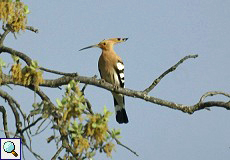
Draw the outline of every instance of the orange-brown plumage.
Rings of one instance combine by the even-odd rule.
[[[81,50],[90,48],[94,47],[98,47],[102,49],[102,53],[99,59],[98,64],[98,68],[102,79],[106,80],[105,81],[117,86],[124,88],[124,66],[121,58],[117,55],[113,49],[113,45],[117,43],[123,42],[127,40],[127,38],[110,38],[112,39],[104,40],[102,41],[98,44],[83,48]],[[116,114],[116,119],[118,123],[128,123],[128,118],[125,110],[125,106],[124,95],[112,92],[114,99],[114,103]]]

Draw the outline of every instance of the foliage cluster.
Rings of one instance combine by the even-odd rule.
[[[12,76],[13,79],[16,84],[21,84],[25,86],[33,85],[37,90],[39,88],[39,84],[43,82],[43,78],[42,73],[43,73],[39,68],[37,61],[32,61],[31,65],[29,66],[25,66],[25,67],[21,69],[21,63],[19,63],[19,60],[16,60],[14,64],[13,64],[11,68]]]
[[[28,6],[23,4],[23,3],[17,0],[16,1],[8,0],[3,0],[1,1],[0,2],[0,20],[10,28],[12,32],[18,32],[21,30],[25,30],[27,22],[27,14],[29,13]]]
[[[108,157],[110,157],[115,145],[111,142],[115,138],[119,138],[120,131],[113,129],[111,134],[108,133],[108,126],[109,116],[112,114],[104,107],[103,113],[93,113],[86,101],[83,94],[79,88],[77,83],[75,81],[71,81],[66,88],[65,93],[61,100],[58,99],[56,100],[58,105],[57,109],[58,113],[62,115],[62,117],[59,121],[59,126],[53,127],[60,129],[61,126],[63,131],[68,135],[71,142],[70,144],[75,150],[75,154],[78,155],[78,158],[92,158],[96,153],[98,151],[106,153]],[[72,158],[71,156],[67,158]]]

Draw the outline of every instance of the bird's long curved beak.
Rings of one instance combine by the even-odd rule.
[[[85,50],[86,49],[98,47],[98,44],[94,45],[93,45],[80,49],[79,51]]]

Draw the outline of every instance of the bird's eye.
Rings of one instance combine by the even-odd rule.
[[[118,41],[122,40],[120,39],[122,38],[117,38]]]
[[[106,43],[103,43],[103,45],[106,45]]]

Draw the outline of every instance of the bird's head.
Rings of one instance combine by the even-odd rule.
[[[97,47],[102,49],[103,50],[108,50],[113,49],[113,45],[119,43],[127,41],[128,38],[109,38],[111,39],[104,40],[99,43],[95,45],[92,45],[81,49],[78,51],[81,51],[85,49],[93,48]]]

